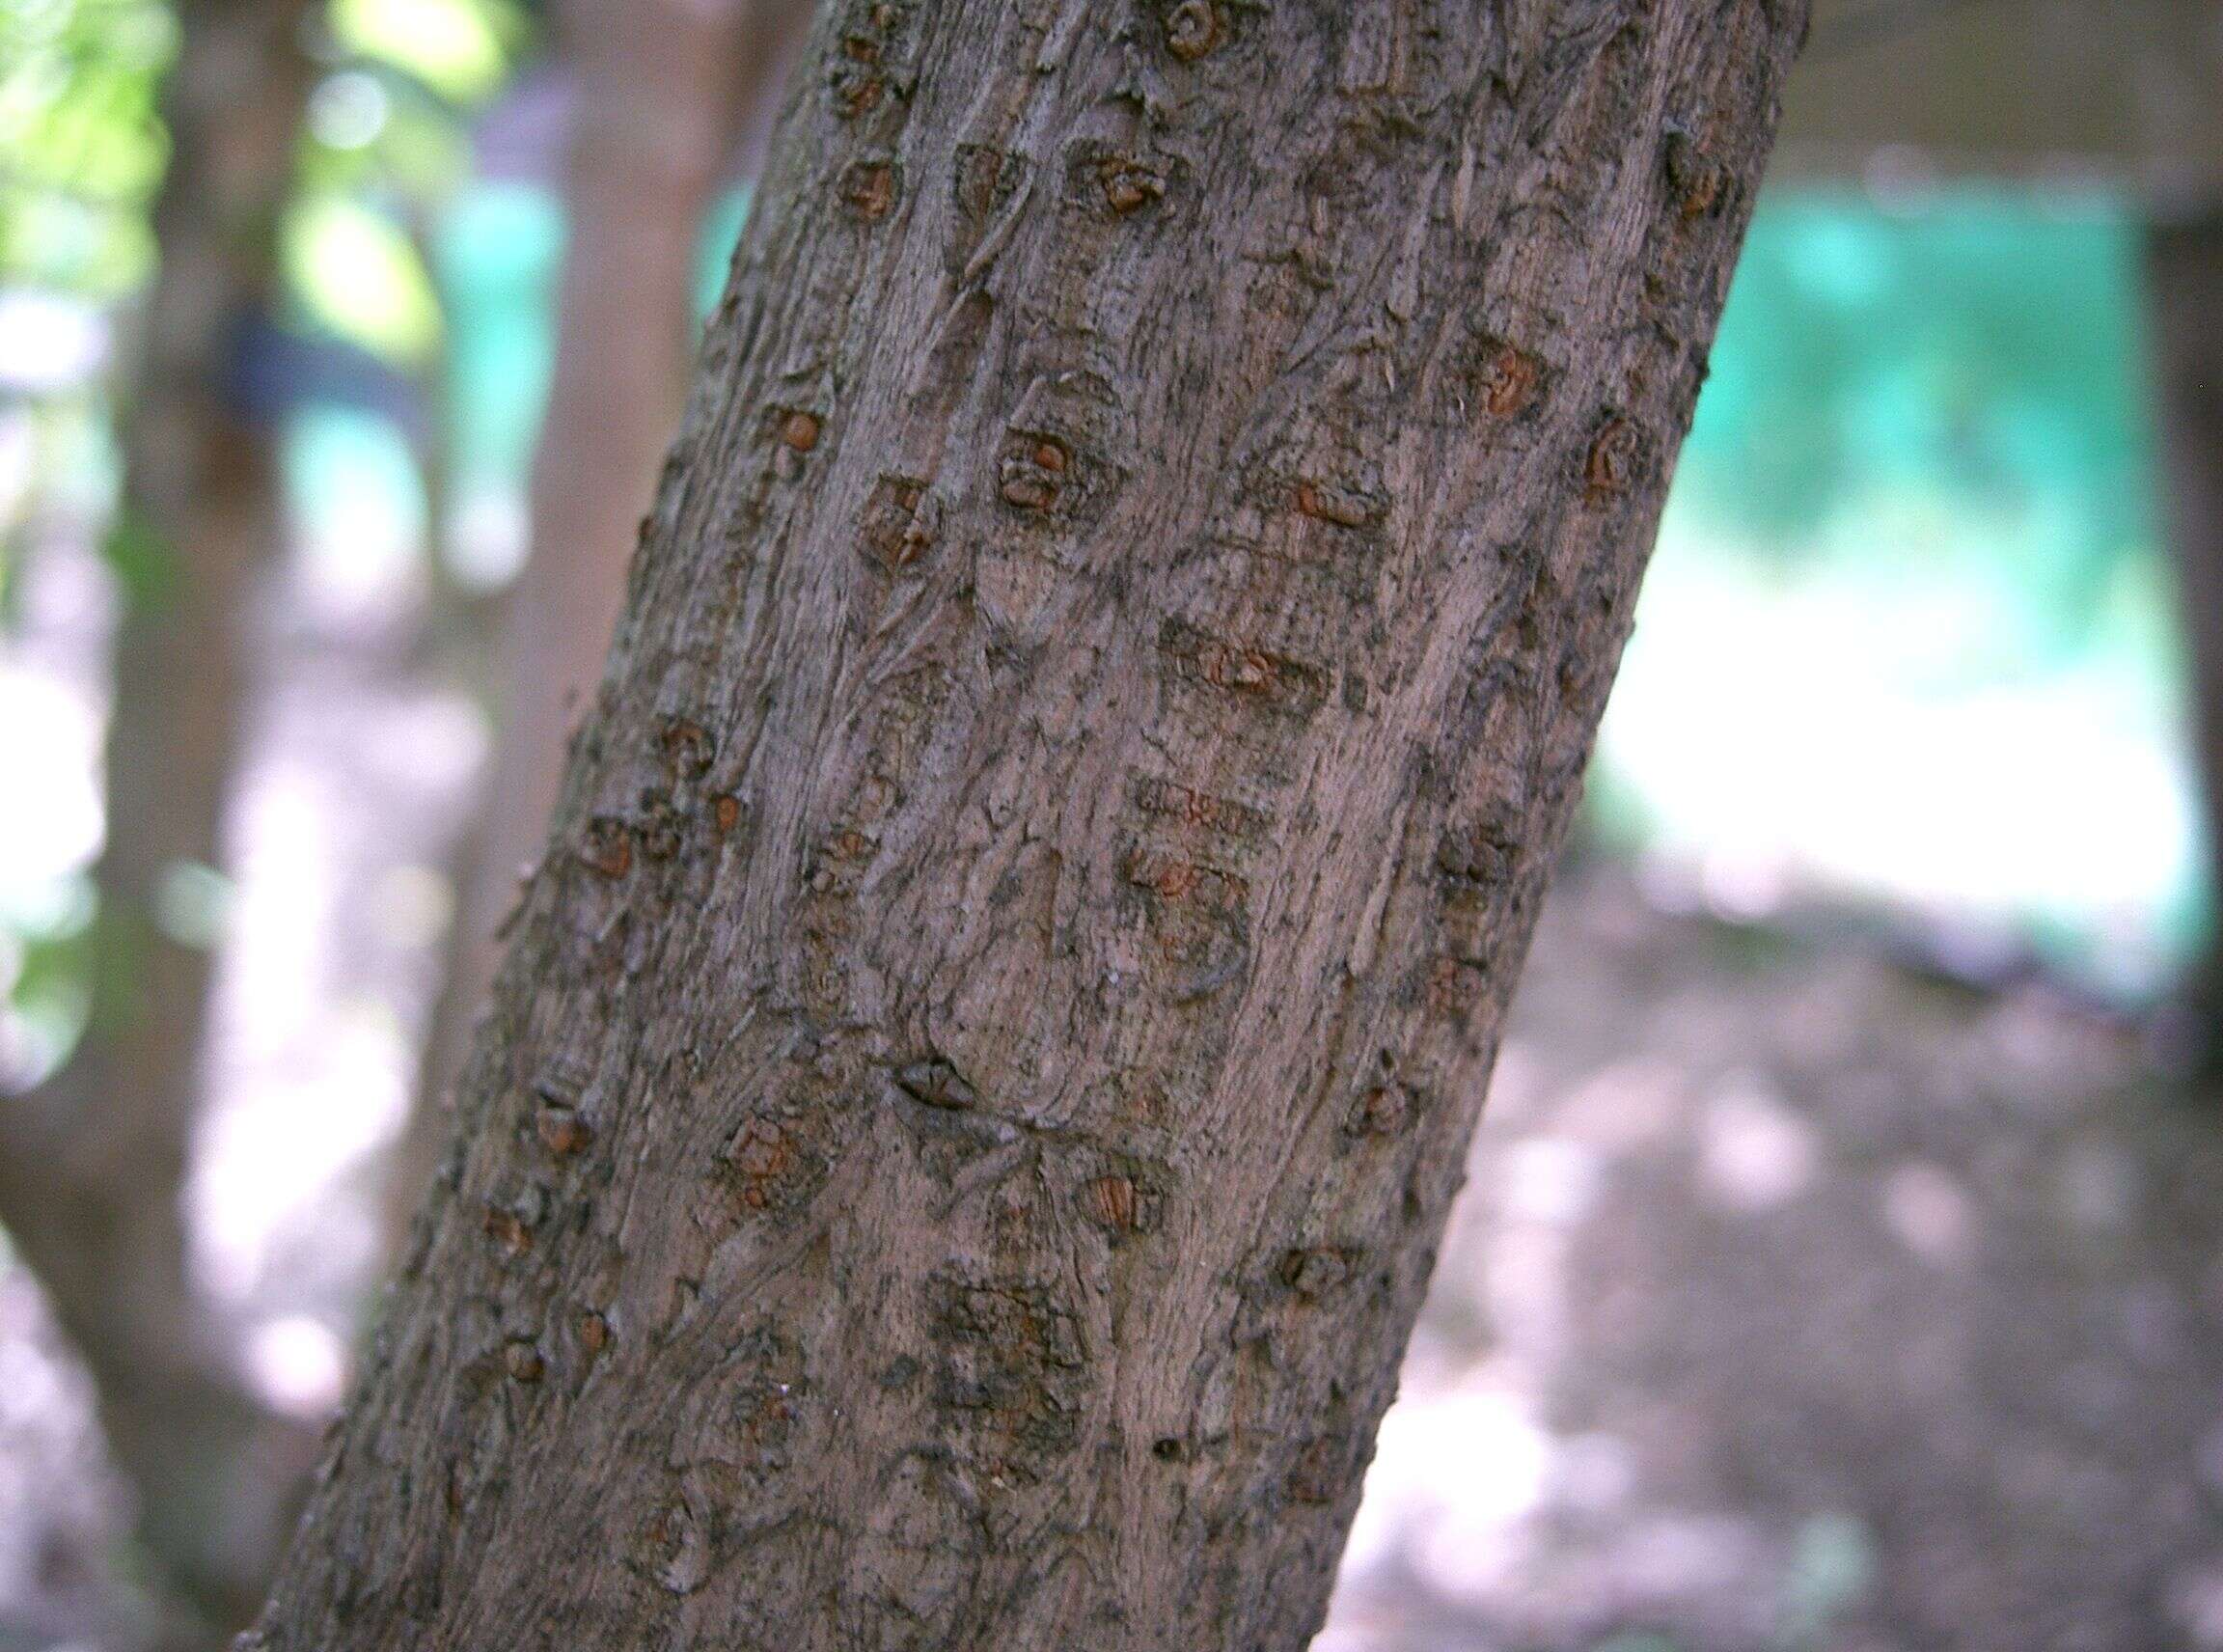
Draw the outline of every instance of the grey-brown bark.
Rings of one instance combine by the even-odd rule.
[[[487,798],[467,852],[443,988],[427,1034],[416,1101],[392,1181],[398,1234],[422,1199],[453,1119],[447,1101],[502,952],[497,932],[543,839],[562,777],[565,735],[605,657],[623,593],[624,572],[657,472],[682,411],[694,318],[696,250],[706,208],[730,161],[735,131],[784,58],[802,9],[795,0],[576,0],[562,19],[578,93],[566,188],[569,215],[556,365],[532,486],[533,551],[504,624],[500,730]]]
[[[40,1092],[0,1108],[0,1213],[95,1378],[103,1430],[137,1500],[137,1530],[160,1583],[216,1626],[232,1630],[251,1616],[266,1584],[315,1443],[261,1408],[242,1383],[191,1279],[180,1196],[198,1108],[210,954],[161,922],[166,887],[184,869],[221,866],[225,806],[249,700],[241,632],[280,538],[274,421],[255,402],[244,355],[275,294],[278,217],[288,192],[308,70],[299,52],[300,0],[218,0],[183,8],[180,53],[164,97],[172,155],[153,219],[161,264],[140,324],[134,369],[124,394],[124,533],[128,535],[105,764],[106,836],[97,866],[92,1020],[70,1060]]]
[[[1802,9],[1763,0],[1383,6],[859,1],[824,16],[639,556],[618,642],[461,1092],[466,1124],[260,1633],[267,1646],[1295,1647],[1314,1629],[1458,1171],[1540,889],[1574,798],[1755,184]]]
[[[2205,786],[2209,888],[2223,892],[2223,212],[2211,211],[2162,222],[2150,231],[2147,251],[2168,538],[2177,574],[2182,625],[2190,668],[2191,734]],[[2191,980],[2188,998],[2198,1024],[2191,1031],[2201,1063],[2211,1071],[2223,1071],[2223,942],[2213,942]]]

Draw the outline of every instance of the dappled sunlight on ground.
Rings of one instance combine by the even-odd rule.
[[[1325,1652],[1611,1647],[1613,1652],[2223,1647],[2223,1113],[2152,1084],[2133,1035],[2038,987],[1994,997],[1905,973],[1854,939],[1802,942],[1651,910],[1625,875],[1598,868],[1565,878],[1548,910],[1461,1205],[1369,1484]]]

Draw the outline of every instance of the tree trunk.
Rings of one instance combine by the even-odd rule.
[[[445,1172],[255,1645],[309,1647],[1299,1647],[1314,1629],[1447,1208],[1546,872],[1567,820],[1750,203],[1803,8],[1771,0],[1380,5],[855,0],[824,15],[639,556],[618,638],[461,1091],[464,1148]]]
[[[2205,789],[2209,887],[2223,903],[2223,212],[2209,212],[2154,225],[2147,243],[2167,531],[2181,595],[2180,609],[2191,675],[2191,734]],[[2210,1075],[2223,1073],[2223,941],[2212,940],[2186,987],[2187,1007],[2195,1023],[2188,1031],[2199,1065]]]
[[[443,986],[427,1034],[417,1097],[391,1183],[398,1238],[422,1200],[453,1122],[449,1098],[502,952],[497,932],[542,840],[563,775],[565,734],[607,652],[623,593],[624,570],[683,405],[695,310],[696,254],[706,210],[730,160],[735,130],[782,60],[799,6],[789,0],[578,0],[566,9],[564,40],[579,96],[568,159],[568,225],[556,367],[532,483],[533,550],[505,621],[501,730],[483,809],[467,850]]]
[[[105,768],[106,837],[97,865],[92,1019],[70,1060],[41,1092],[0,1109],[0,1212],[94,1376],[103,1429],[137,1500],[137,1528],[160,1583],[214,1625],[233,1630],[256,1611],[315,1442],[263,1411],[245,1389],[193,1283],[180,1198],[199,1109],[210,959],[207,937],[181,931],[174,908],[196,869],[221,867],[224,816],[250,698],[241,634],[282,538],[273,410],[253,355],[275,295],[278,219],[288,195],[309,69],[299,53],[300,0],[217,0],[183,8],[180,52],[165,96],[172,156],[153,218],[160,261],[122,405],[124,462],[119,622]]]

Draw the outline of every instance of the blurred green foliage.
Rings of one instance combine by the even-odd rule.
[[[528,32],[523,7],[505,0],[332,0],[331,28],[343,50],[356,59],[392,66],[451,106],[479,106],[500,90],[511,69],[517,47]]]
[[[113,324],[155,273],[152,209],[167,156],[160,92],[180,39],[177,14],[158,0],[0,0],[0,329],[15,340],[57,332],[107,341],[106,356],[41,347],[40,372],[0,361],[0,623],[14,616],[34,517],[91,524],[110,512],[120,481],[113,427],[129,365],[116,349],[129,332]],[[391,409],[403,399],[389,387],[415,384],[437,394],[448,341],[428,250],[432,228],[469,175],[471,123],[535,41],[529,0],[333,0],[303,40],[316,68],[279,247],[286,283],[281,314],[266,317],[256,346],[279,355],[260,371],[309,400],[340,384]],[[94,916],[89,879],[39,867],[19,877],[0,872],[0,995],[11,1020],[1,1040],[35,1073],[62,1056],[87,1010],[81,973]],[[124,514],[93,537],[125,591],[148,598],[177,574],[147,523]]]
[[[423,366],[438,344],[438,309],[419,248],[421,225],[466,174],[469,118],[501,88],[533,32],[519,0],[336,0],[309,42],[320,72],[310,101],[286,255],[294,300],[309,322],[400,365]],[[68,291],[105,303],[128,295],[151,275],[154,254],[149,218],[167,151],[159,112],[161,79],[178,41],[175,14],[156,0],[0,0],[0,284]]]
[[[286,233],[286,270],[303,314],[315,328],[412,374],[432,368],[443,346],[441,311],[427,249],[430,225],[444,212],[468,169],[470,118],[502,87],[530,33],[523,12],[508,0],[332,0],[333,68],[312,94],[301,185]]]
[[[165,159],[165,145],[155,107],[159,78],[176,49],[176,25],[169,10],[153,0],[0,0],[0,282],[66,289],[110,298],[142,282],[152,263],[147,209]]]

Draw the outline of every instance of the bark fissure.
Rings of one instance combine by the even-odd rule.
[[[1298,1646],[1314,1629],[1471,1129],[1504,1005],[1598,716],[1756,179],[1798,19],[1782,4],[1148,4],[1112,9],[869,0],[826,13],[633,574],[627,614],[463,1093],[469,1143],[443,1183],[263,1633],[274,1646],[530,1644],[594,1632],[632,1644]],[[533,1121],[550,1090],[590,1135],[557,1158]]]

